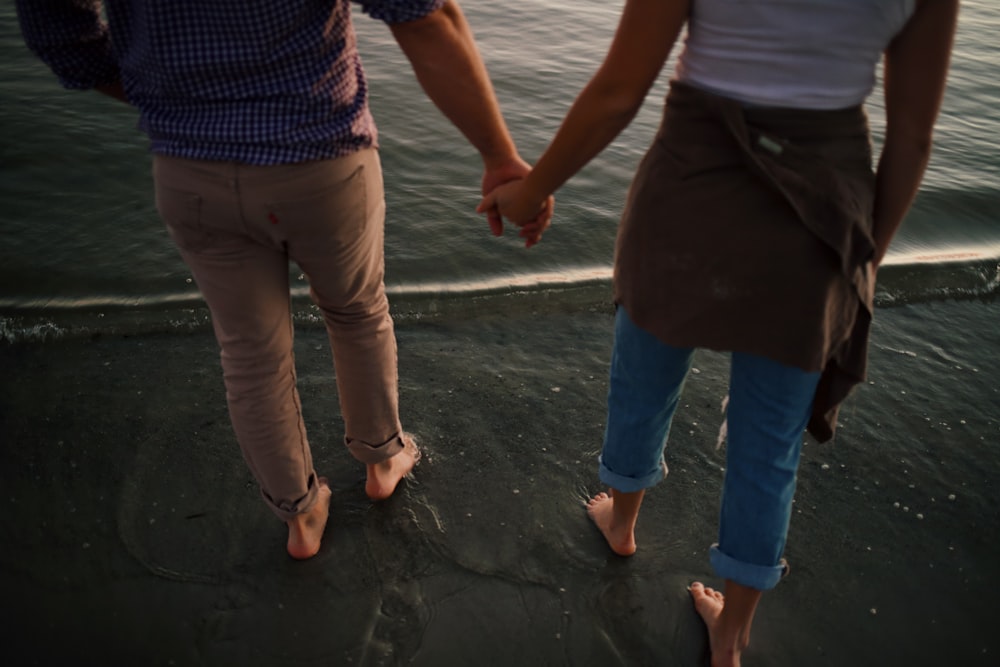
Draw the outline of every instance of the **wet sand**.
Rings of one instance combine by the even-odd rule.
[[[333,487],[331,518],[319,556],[305,563],[284,554],[285,529],[262,504],[231,435],[214,341],[207,331],[0,345],[0,503],[0,558],[7,665],[706,665],[706,635],[684,588],[695,578],[717,586],[706,555],[714,536],[724,453],[714,449],[727,370],[724,355],[699,354],[667,449],[670,477],[647,496],[637,531],[639,551],[631,560],[612,556],[586,518],[583,499],[599,490],[595,459],[601,441],[612,318],[608,306],[551,307],[505,312],[503,300],[468,309],[475,316],[398,317],[403,422],[424,447],[424,460],[392,499],[373,506],[363,494],[363,468],[344,450],[328,347],[322,330],[302,326],[297,335],[299,385],[317,469]],[[966,300],[881,309],[873,336],[869,381],[847,401],[835,443],[805,447],[788,549],[791,574],[761,605],[746,666],[996,665],[1000,651],[996,591],[1000,589],[1000,308],[996,302]]]

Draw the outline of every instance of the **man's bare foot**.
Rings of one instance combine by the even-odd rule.
[[[636,546],[634,535],[634,517],[629,521],[620,521],[616,519],[614,512],[614,497],[604,492],[597,494],[587,502],[587,513],[604,536],[612,551],[621,556],[629,556],[635,554]]]
[[[287,550],[290,556],[296,559],[306,559],[310,558],[318,553],[323,533],[328,519],[331,491],[325,478],[320,478],[317,493],[317,500],[309,511],[294,517],[286,522],[289,529],[287,545]]]
[[[410,473],[421,457],[421,453],[411,435],[404,433],[402,437],[404,447],[402,451],[388,459],[379,463],[367,465],[366,493],[372,501],[378,501],[386,499],[392,495],[400,481]]]
[[[689,588],[696,610],[703,620],[708,630],[712,667],[740,667],[742,651],[749,645],[749,623],[738,627],[729,628],[721,617],[725,604],[725,597],[721,592],[704,586],[701,582],[693,582]]]

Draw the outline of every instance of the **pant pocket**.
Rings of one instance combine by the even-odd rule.
[[[307,253],[318,243],[321,247],[331,239],[355,239],[364,233],[367,221],[366,171],[363,164],[344,175],[335,173],[321,179],[307,179],[314,186],[306,193],[296,193],[297,196],[272,196],[264,202],[266,214],[272,224],[285,226],[291,245],[299,246]],[[338,244],[345,242],[338,240]]]
[[[215,233],[209,228],[202,225],[202,197],[195,193],[179,191],[157,183],[155,190],[155,198],[157,210],[175,244],[183,250],[190,251],[198,251],[211,245],[215,239]]]

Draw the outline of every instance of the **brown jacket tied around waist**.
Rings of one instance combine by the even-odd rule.
[[[658,136],[641,163],[629,193],[618,237],[615,266],[615,299],[639,325],[670,345],[755,353],[809,371],[823,371],[807,430],[821,442],[833,438],[839,404],[865,376],[874,289],[872,223],[874,192],[870,135],[864,109],[818,110],[749,107],[679,82],[672,83]]]

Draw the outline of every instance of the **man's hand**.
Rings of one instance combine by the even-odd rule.
[[[99,85],[95,87],[96,91],[127,104],[129,104],[128,100],[126,96],[121,82],[117,81],[116,83],[110,84]]]
[[[519,157],[492,167],[488,166],[484,171],[481,184],[481,192],[484,197],[503,184],[524,178],[530,170],[530,166]],[[501,236],[503,232],[503,221],[498,209],[494,207],[484,211],[476,211],[486,213],[491,232],[495,236]]]

